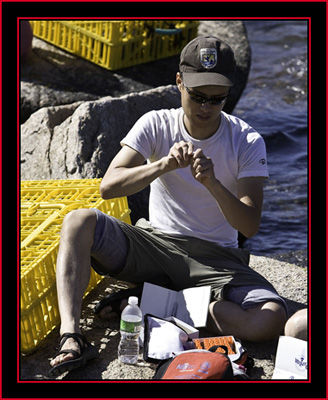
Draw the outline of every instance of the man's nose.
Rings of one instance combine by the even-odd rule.
[[[206,112],[210,111],[211,107],[210,103],[208,101],[201,104],[202,111],[203,110],[205,112]]]

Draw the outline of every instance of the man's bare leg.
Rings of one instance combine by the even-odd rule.
[[[270,340],[279,336],[283,331],[287,318],[285,310],[283,306],[275,302],[269,302],[263,303],[256,307],[243,310],[239,305],[229,301],[223,300],[210,303],[209,310],[207,328],[216,335],[232,335],[241,340],[245,340],[255,342],[260,342]]]
[[[81,333],[79,325],[82,307],[82,299],[89,282],[91,270],[90,261],[91,250],[97,218],[94,211],[85,209],[81,209],[73,211],[66,216],[64,220],[61,232],[60,245],[57,260],[56,273],[57,291],[59,308],[61,319],[60,334],[67,333]],[[57,364],[74,358],[73,354],[62,354],[53,359],[50,364],[53,366]],[[73,339],[69,338],[64,344],[62,349],[71,349],[80,352],[79,346]]]

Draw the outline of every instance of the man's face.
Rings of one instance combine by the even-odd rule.
[[[192,136],[197,130],[202,133],[202,137],[197,137],[200,139],[208,137],[212,134],[215,133],[219,126],[220,120],[220,115],[225,103],[224,97],[229,95],[229,87],[212,85],[210,86],[203,86],[192,88],[185,87],[181,78],[178,74],[177,81],[178,87],[181,93],[181,101],[185,116],[185,124],[188,131]],[[211,102],[204,100],[211,100]]]

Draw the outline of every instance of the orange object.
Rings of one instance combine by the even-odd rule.
[[[195,345],[196,349],[203,349],[208,350],[213,346],[226,346],[228,350],[228,355],[235,354],[236,354],[235,347],[234,338],[231,336],[223,336],[219,337],[213,337],[209,338],[195,339],[193,340]],[[217,352],[224,353],[224,349],[220,348],[219,348],[215,351]]]

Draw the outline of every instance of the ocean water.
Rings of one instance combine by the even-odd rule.
[[[307,248],[308,232],[308,114],[307,34],[307,21],[298,20],[246,20],[245,24],[252,51],[252,64],[247,86],[233,113],[246,121],[262,135],[266,143],[270,178],[264,182],[264,200],[261,227],[257,235],[245,242],[244,247],[249,249],[252,254],[263,255],[288,252]]]

